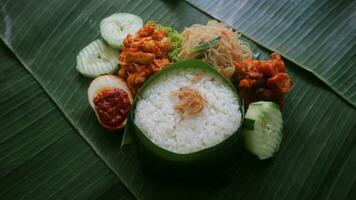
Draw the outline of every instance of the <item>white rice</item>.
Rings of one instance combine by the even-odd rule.
[[[138,128],[155,144],[169,151],[181,154],[193,153],[213,146],[223,141],[234,133],[241,126],[241,114],[237,97],[229,86],[223,84],[221,78],[205,72],[203,77],[199,82],[193,83],[192,80],[197,70],[176,71],[168,75],[153,83],[143,92],[142,99],[137,102],[134,121]],[[206,101],[203,110],[199,113],[183,118],[180,112],[173,107],[180,101],[176,96],[172,96],[172,92],[178,90],[185,86],[187,86],[199,91]]]

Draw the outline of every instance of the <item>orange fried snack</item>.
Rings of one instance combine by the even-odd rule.
[[[290,91],[292,85],[292,81],[287,73],[285,69],[285,65],[281,57],[276,52],[271,55],[273,59],[267,60],[246,60],[240,63],[235,63],[235,70],[234,79],[237,81],[240,94],[246,105],[246,106],[252,102],[264,100],[267,101],[273,101],[277,103],[281,106],[283,106],[283,95]]]
[[[129,34],[125,39],[122,47],[122,51],[119,57],[120,69],[117,75],[125,80],[132,94],[135,95],[140,87],[148,77],[159,71],[163,68],[171,63],[167,56],[168,52],[172,49],[172,45],[170,40],[165,30],[155,30],[155,24],[147,24],[137,32],[135,36]]]

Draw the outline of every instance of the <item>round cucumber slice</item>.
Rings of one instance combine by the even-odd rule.
[[[101,21],[100,26],[101,35],[104,39],[111,46],[119,48],[125,38],[128,34],[135,34],[139,29],[143,27],[143,20],[139,17],[135,15],[128,13],[116,13],[106,18]]]
[[[106,74],[111,74],[115,73],[118,69],[118,52],[106,45],[102,40],[99,39],[92,42],[87,46],[81,50],[77,56],[77,62],[76,69],[83,75],[90,78],[94,78]]]
[[[244,131],[245,145],[248,151],[256,155],[260,159],[266,159],[272,157],[274,153],[278,151],[282,138],[283,121],[281,112],[277,104],[270,102],[261,101],[259,102],[251,103],[246,113],[245,118]]]

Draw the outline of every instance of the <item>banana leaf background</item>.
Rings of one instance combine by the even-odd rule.
[[[204,1],[200,0],[176,1],[140,0],[136,1],[120,0],[87,1],[51,0],[9,1],[1,0],[0,5],[0,98],[0,199],[185,199],[356,199],[356,46],[356,1],[292,1],[252,1],[248,0],[232,1]],[[249,42],[254,52],[259,54],[262,59],[267,58],[272,51],[277,51],[283,56],[293,81],[293,90],[287,94],[283,111],[284,123],[284,137],[279,151],[273,159],[260,161],[242,148],[237,155],[238,162],[232,163],[231,182],[227,184],[218,184],[213,181],[182,181],[166,177],[158,177],[142,173],[134,145],[127,146],[124,150],[120,150],[122,133],[114,134],[106,132],[98,123],[87,101],[86,90],[91,80],[81,76],[75,69],[75,58],[80,49],[99,36],[99,20],[115,12],[129,12],[173,27],[180,31],[195,23],[206,23],[209,19],[216,18],[223,21],[241,31],[243,40]]]

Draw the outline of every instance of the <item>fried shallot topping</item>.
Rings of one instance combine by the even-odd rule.
[[[198,72],[193,75],[192,83],[196,83],[200,81],[200,79],[201,81],[204,76],[204,73],[200,72]]]
[[[187,117],[198,113],[202,111],[204,103],[204,99],[198,91],[189,87],[185,86],[176,91],[172,92],[172,95],[178,97],[180,101],[177,105],[176,103],[175,109],[179,111],[182,115],[183,117]]]

